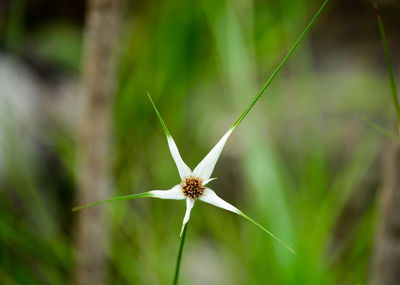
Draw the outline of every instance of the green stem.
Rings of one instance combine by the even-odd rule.
[[[400,106],[397,94],[395,82],[391,64],[389,53],[386,36],[381,16],[377,7],[377,4],[374,5],[377,20],[380,34],[385,56],[387,68],[392,94],[393,103],[396,110],[396,113],[398,121],[398,127],[400,131]]]
[[[78,211],[86,208],[95,206],[108,203],[117,201],[134,199],[139,198],[149,197],[153,197],[153,194],[149,192],[144,192],[146,193],[133,194],[122,196],[115,197],[108,199],[100,201],[79,206],[73,208],[72,211]]]
[[[174,278],[173,283],[173,285],[177,285],[178,283],[179,274],[180,270],[180,266],[182,257],[183,248],[185,240],[187,228],[187,223],[184,227],[181,239],[180,240],[180,244],[178,253],[176,266]]]
[[[252,101],[240,116],[233,125],[232,128],[235,129],[241,122],[252,108],[258,100],[265,90],[276,76],[297,47],[300,43],[320,14],[328,2],[328,0],[326,0],[309,23],[305,29],[297,40],[294,45],[287,54],[279,65],[272,74],[261,90],[258,94]]]

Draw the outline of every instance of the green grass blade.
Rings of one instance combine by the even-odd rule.
[[[176,267],[173,281],[173,285],[177,285],[180,271],[180,267],[182,256],[184,243],[185,241],[186,234],[188,223],[184,226],[184,227],[180,241],[180,244],[177,259]]]
[[[9,11],[7,27],[5,33],[5,42],[8,47],[14,49],[22,42],[24,34],[25,15],[28,11],[27,10],[27,0],[15,0],[10,2],[10,6]]]
[[[241,122],[252,108],[266,89],[271,83],[286,62],[300,43],[309,30],[325,7],[328,2],[328,0],[326,0],[323,4],[309,23],[305,29],[299,37],[293,46],[289,51],[282,61],[272,74],[265,84],[261,90],[244,111],[236,121],[231,128],[235,129]]]
[[[382,19],[376,4],[374,6],[377,20],[380,34],[383,47],[385,56],[387,69],[389,78],[392,95],[393,103],[395,108],[398,121],[398,127],[400,130],[400,107],[398,98],[396,88],[392,67],[389,54],[388,46],[383,24]]]
[[[159,112],[150,95],[148,91],[147,94],[154,109],[158,117],[163,128],[165,132],[167,137],[170,137],[171,136]]]
[[[284,246],[285,247],[293,253],[295,254],[296,252],[284,242],[281,240],[276,236],[268,230],[258,223],[242,212],[239,212],[238,214],[250,222],[255,225],[263,231],[269,235]]]
[[[133,194],[115,197],[108,199],[92,203],[79,206],[73,208],[72,211],[78,211],[87,208],[95,206],[112,202],[141,198],[149,197],[153,197],[153,194],[149,192],[144,192],[146,193]]]
[[[370,120],[366,117],[363,117],[364,121],[374,129],[380,133],[388,138],[389,138],[399,143],[400,143],[400,137],[396,135],[388,130],[384,128]]]

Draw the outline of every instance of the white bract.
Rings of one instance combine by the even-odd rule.
[[[246,215],[234,206],[220,198],[214,191],[206,186],[210,181],[215,180],[211,176],[222,150],[229,136],[244,117],[243,115],[224,135],[213,148],[195,168],[193,171],[188,167],[181,157],[180,153],[161,116],[150,96],[148,95],[150,100],[166,134],[169,149],[177,167],[182,182],[167,190],[155,190],[143,193],[121,196],[81,206],[75,208],[72,210],[80,210],[89,207],[116,201],[147,197],[178,200],[186,200],[186,211],[183,220],[180,236],[181,236],[186,225],[190,218],[190,214],[196,200],[202,201],[237,214],[241,216],[255,225],[278,241],[287,248],[294,253],[294,251],[282,241],[269,231]]]
[[[169,190],[154,190],[146,193],[151,197],[163,199],[186,200],[186,210],[183,221],[180,237],[186,225],[190,218],[190,214],[196,200],[202,201],[237,214],[243,217],[255,225],[278,241],[287,248],[294,253],[296,252],[269,231],[246,215],[234,206],[220,198],[213,190],[205,186],[216,178],[211,178],[212,173],[224,146],[227,140],[233,131],[243,118],[254,103],[250,104],[250,106],[238,120],[224,135],[213,148],[195,168],[192,172],[181,157],[178,149],[150,95],[148,94],[149,98],[162,125],[167,138],[170,151],[178,170],[182,182]]]
[[[151,197],[163,199],[186,200],[187,207],[182,226],[181,234],[190,217],[190,214],[196,200],[202,201],[224,209],[239,214],[242,212],[232,205],[222,199],[211,189],[205,186],[212,180],[211,175],[223,148],[230,134],[232,133],[233,129],[231,128],[220,140],[216,145],[196,167],[192,172],[182,159],[175,143],[169,132],[166,132],[167,139],[170,151],[173,158],[178,169],[179,174],[182,181],[180,184],[176,185],[169,190],[158,190],[150,191]],[[191,181],[199,183],[192,188],[194,193],[188,193],[185,189],[185,180],[191,182]],[[162,124],[165,125],[160,117]]]
[[[256,222],[232,205],[220,198],[211,188],[204,187],[214,178],[210,178],[218,159],[225,144],[230,135],[246,116],[278,73],[300,43],[320,14],[328,2],[328,0],[325,1],[292,47],[282,61],[274,71],[263,87],[251,102],[233,125],[218,142],[214,147],[196,167],[193,171],[183,162],[178,149],[154,103],[149,95],[150,100],[164,129],[171,154],[176,164],[181,179],[181,183],[176,185],[169,190],[155,190],[148,192],[117,197],[73,208],[73,210],[80,210],[89,207],[110,202],[124,200],[146,197],[151,197],[163,199],[186,200],[187,207],[183,222],[181,234],[190,217],[190,213],[197,199],[229,211],[236,213],[255,225],[278,241],[294,253],[292,249],[265,228]]]
[[[151,98],[149,94],[148,95],[150,100],[165,132],[172,157],[177,167],[182,182],[169,190],[155,190],[149,192],[151,197],[165,199],[186,200],[186,212],[184,217],[180,236],[181,236],[184,228],[190,218],[190,214],[196,200],[198,199],[202,201],[224,209],[241,215],[243,213],[232,205],[222,199],[211,189],[205,186],[215,178],[211,178],[211,175],[217,162],[223,148],[227,140],[234,129],[234,127],[230,128],[214,147],[195,168],[193,171],[188,167],[181,157],[180,153],[161,116],[157,108]]]

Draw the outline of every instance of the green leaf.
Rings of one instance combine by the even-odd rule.
[[[144,192],[146,193],[133,194],[115,197],[108,199],[92,203],[80,206],[75,207],[71,210],[74,211],[78,211],[87,208],[99,205],[118,201],[134,199],[138,198],[153,197],[153,194],[149,192]]]
[[[234,129],[238,126],[255,104],[279,72],[283,66],[290,57],[302,40],[316,20],[328,2],[328,0],[326,0],[323,4],[309,23],[305,29],[299,37],[293,46],[289,51],[282,61],[272,74],[265,84],[261,90],[257,95],[251,102],[240,116],[233,125],[232,128]]]
[[[285,247],[293,253],[295,254],[296,252],[284,242],[281,240],[276,236],[268,230],[258,223],[242,212],[241,211],[237,213],[250,222],[255,225],[263,231],[269,235],[284,246]]]
[[[157,115],[164,130],[167,137],[171,137],[171,136],[159,112],[150,95],[148,91],[147,94],[154,109]]]

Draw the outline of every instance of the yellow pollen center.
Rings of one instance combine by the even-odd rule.
[[[182,190],[185,196],[190,198],[195,199],[199,198],[203,193],[205,189],[206,188],[202,185],[203,181],[201,178],[193,177],[189,176],[184,179],[181,183]]]

